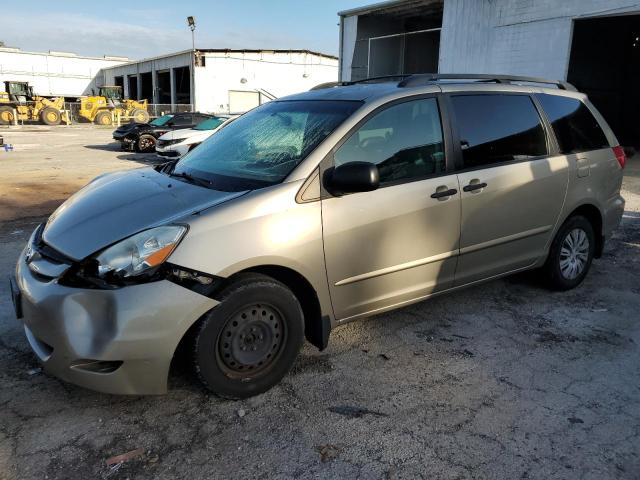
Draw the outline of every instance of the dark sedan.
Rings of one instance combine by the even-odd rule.
[[[156,140],[162,135],[171,130],[184,129],[192,128],[203,121],[213,117],[211,115],[200,113],[190,113],[173,113],[164,115],[155,119],[149,123],[136,123],[132,122],[121,126],[113,132],[113,138],[121,143],[122,148],[126,150],[131,150],[139,152],[151,152],[155,150]]]

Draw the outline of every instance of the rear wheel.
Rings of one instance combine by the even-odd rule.
[[[304,325],[303,313],[298,300],[286,286],[268,276],[256,274],[247,274],[225,289],[220,296],[221,303],[207,314],[196,332],[193,346],[195,370],[202,383],[216,394],[226,398],[245,398],[265,392],[279,382],[291,368],[303,343]]]
[[[94,120],[95,124],[100,125],[107,126],[112,124],[112,119],[111,112],[104,110],[103,111],[99,111],[96,115]]]
[[[146,123],[148,122],[150,117],[149,116],[148,112],[142,109],[134,109],[131,115],[136,123]]]
[[[595,250],[595,236],[592,224],[584,217],[580,215],[575,215],[566,220],[557,233],[551,245],[549,256],[543,269],[549,287],[555,290],[567,290],[578,286],[585,278],[592,262]]]
[[[0,106],[0,125],[8,125],[13,123],[14,121],[14,113],[12,108],[8,106]]]
[[[61,115],[60,111],[54,108],[50,107],[46,107],[41,111],[40,116],[41,122],[47,125],[59,125],[61,122]]]
[[[146,153],[151,152],[155,149],[156,139],[152,135],[148,134],[144,134],[139,137],[136,148],[138,152]]]

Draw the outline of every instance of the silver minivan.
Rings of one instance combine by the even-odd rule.
[[[626,156],[609,127],[587,98],[569,84],[522,77],[425,74],[320,86],[311,91],[264,104],[236,120],[181,159],[161,166],[101,175],[65,202],[34,232],[18,261],[11,293],[29,343],[47,371],[67,381],[99,391],[122,394],[158,394],[166,391],[170,364],[179,346],[189,348],[197,377],[217,395],[238,399],[267,391],[289,371],[305,339],[320,349],[326,348],[332,328],[349,321],[398,308],[446,292],[528,269],[538,269],[549,288],[563,290],[578,286],[621,218],[625,200],[619,195]]]

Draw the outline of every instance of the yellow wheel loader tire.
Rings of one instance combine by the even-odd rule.
[[[107,126],[112,124],[112,120],[111,113],[108,111],[99,111],[96,115],[94,120],[95,124]]]
[[[148,123],[150,118],[148,112],[142,109],[134,109],[131,115],[136,123]]]
[[[1,106],[0,109],[0,125],[6,125],[13,124],[14,122],[14,113],[12,108],[7,106]]]
[[[59,125],[61,122],[61,115],[60,111],[54,108],[50,107],[46,107],[41,111],[40,115],[40,119],[43,124],[48,125]]]

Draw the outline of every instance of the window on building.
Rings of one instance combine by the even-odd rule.
[[[540,102],[551,124],[562,154],[569,154],[610,147],[608,141],[598,122],[585,104],[577,99],[554,95],[538,94],[535,96]]]
[[[525,95],[461,95],[451,97],[462,148],[464,168],[471,168],[511,161],[524,160],[542,156],[548,153],[545,133],[538,113],[530,97]]]
[[[400,103],[385,109],[368,120],[337,150],[334,157],[336,166],[356,161],[364,161],[376,164],[379,170],[381,184],[403,181],[409,181],[444,172],[445,168],[445,159],[441,124],[437,101],[432,98]]]

